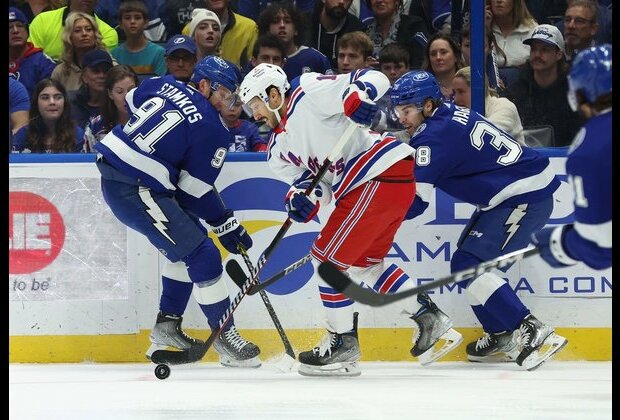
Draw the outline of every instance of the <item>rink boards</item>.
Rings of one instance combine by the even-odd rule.
[[[11,156],[9,220],[9,325],[11,362],[141,361],[158,308],[161,271],[165,258],[143,238],[118,223],[100,196],[98,173],[91,156],[70,155],[70,163],[58,161],[62,157],[36,156]],[[611,322],[612,270],[596,271],[581,265],[564,269],[552,269],[536,256],[513,266],[503,275],[538,318],[552,325],[570,340],[568,346],[557,358],[561,360],[611,360]],[[419,219],[407,221],[401,226],[387,260],[402,267],[417,284],[448,275],[450,259],[461,231],[474,208],[437,190],[434,202]],[[283,197],[289,187],[274,177],[261,154],[238,153],[229,156],[217,184],[224,200],[252,235],[254,242],[250,255],[253,262],[272,240],[285,218]],[[323,310],[317,291],[315,275],[309,263],[268,289],[270,299],[296,351],[303,351],[313,346],[323,332]],[[360,312],[360,337],[363,360],[410,360],[412,322],[400,313],[408,306],[406,302],[374,309],[356,304],[354,309]],[[282,353],[282,345],[260,298],[253,295],[244,299],[235,314],[237,327],[259,345],[265,358]],[[293,224],[260,277],[265,278],[305,255],[332,207],[320,209],[317,220],[306,224]],[[477,338],[481,330],[467,303],[463,291],[452,285],[432,291],[433,300],[454,319],[455,327],[465,336],[464,345],[444,360],[463,360],[465,343]],[[564,149],[541,149],[551,160],[554,168],[564,182],[555,195],[555,205],[550,225],[568,223],[572,216],[572,193],[566,183]],[[188,331],[201,338],[209,336],[205,319],[195,302],[191,299],[182,324]],[[231,297],[239,289],[227,279]],[[210,351],[204,360],[216,360]],[[232,257],[223,250],[223,260]]]

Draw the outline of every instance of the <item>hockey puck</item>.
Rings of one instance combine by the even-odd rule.
[[[163,380],[169,377],[171,371],[169,366],[165,364],[161,364],[157,365],[154,372],[156,377],[161,380]]]

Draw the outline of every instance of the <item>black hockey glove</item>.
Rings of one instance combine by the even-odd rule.
[[[218,238],[223,247],[227,249],[230,252],[236,254],[241,254],[237,246],[241,244],[246,250],[252,248],[253,242],[250,236],[245,229],[234,216],[233,210],[228,210],[224,217],[210,224],[213,226],[213,232]]]

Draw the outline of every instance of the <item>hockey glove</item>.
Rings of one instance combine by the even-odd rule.
[[[213,226],[213,232],[218,238],[223,247],[233,254],[241,254],[238,248],[238,244],[241,244],[246,250],[251,248],[253,242],[250,236],[245,229],[234,216],[233,210],[228,210],[224,217],[210,224]]]
[[[569,226],[563,226],[551,228],[545,228],[533,234],[531,239],[534,245],[539,248],[541,258],[551,266],[555,268],[558,268],[576,264],[578,261],[574,260],[563,246],[563,241],[564,233]]]
[[[361,127],[370,127],[375,116],[378,111],[378,106],[373,100],[374,96],[376,96],[376,90],[370,85],[368,86],[362,82],[357,81],[352,84],[344,91],[343,98],[344,112],[346,116]]]
[[[295,221],[303,223],[306,223],[313,219],[320,207],[320,201],[323,197],[324,193],[323,188],[319,183],[309,195],[305,195],[305,191],[310,185],[313,180],[305,180],[293,185],[287,194],[285,200],[285,207],[288,212],[289,217]]]

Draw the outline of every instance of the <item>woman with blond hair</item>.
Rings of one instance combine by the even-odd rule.
[[[95,49],[99,49],[106,50],[101,33],[93,16],[82,12],[70,12],[67,17],[61,35],[63,46],[63,51],[61,57],[61,61],[54,70],[51,77],[61,82],[65,87],[68,92],[73,92],[78,90],[82,85],[82,58],[86,53]]]
[[[485,117],[497,126],[505,131],[509,134],[522,145],[526,145],[524,137],[522,123],[516,105],[506,98],[500,97],[495,90],[489,88],[488,80],[485,77]],[[468,108],[471,108],[471,67],[467,66],[462,68],[457,71],[453,80],[452,84],[454,91],[454,104]]]
[[[523,44],[523,40],[530,38],[531,34],[538,23],[530,13],[524,0],[487,0],[487,30],[491,30],[495,38],[500,49],[505,53],[505,57],[501,56],[498,57],[498,67],[515,67],[523,65],[529,58],[529,46]]]

